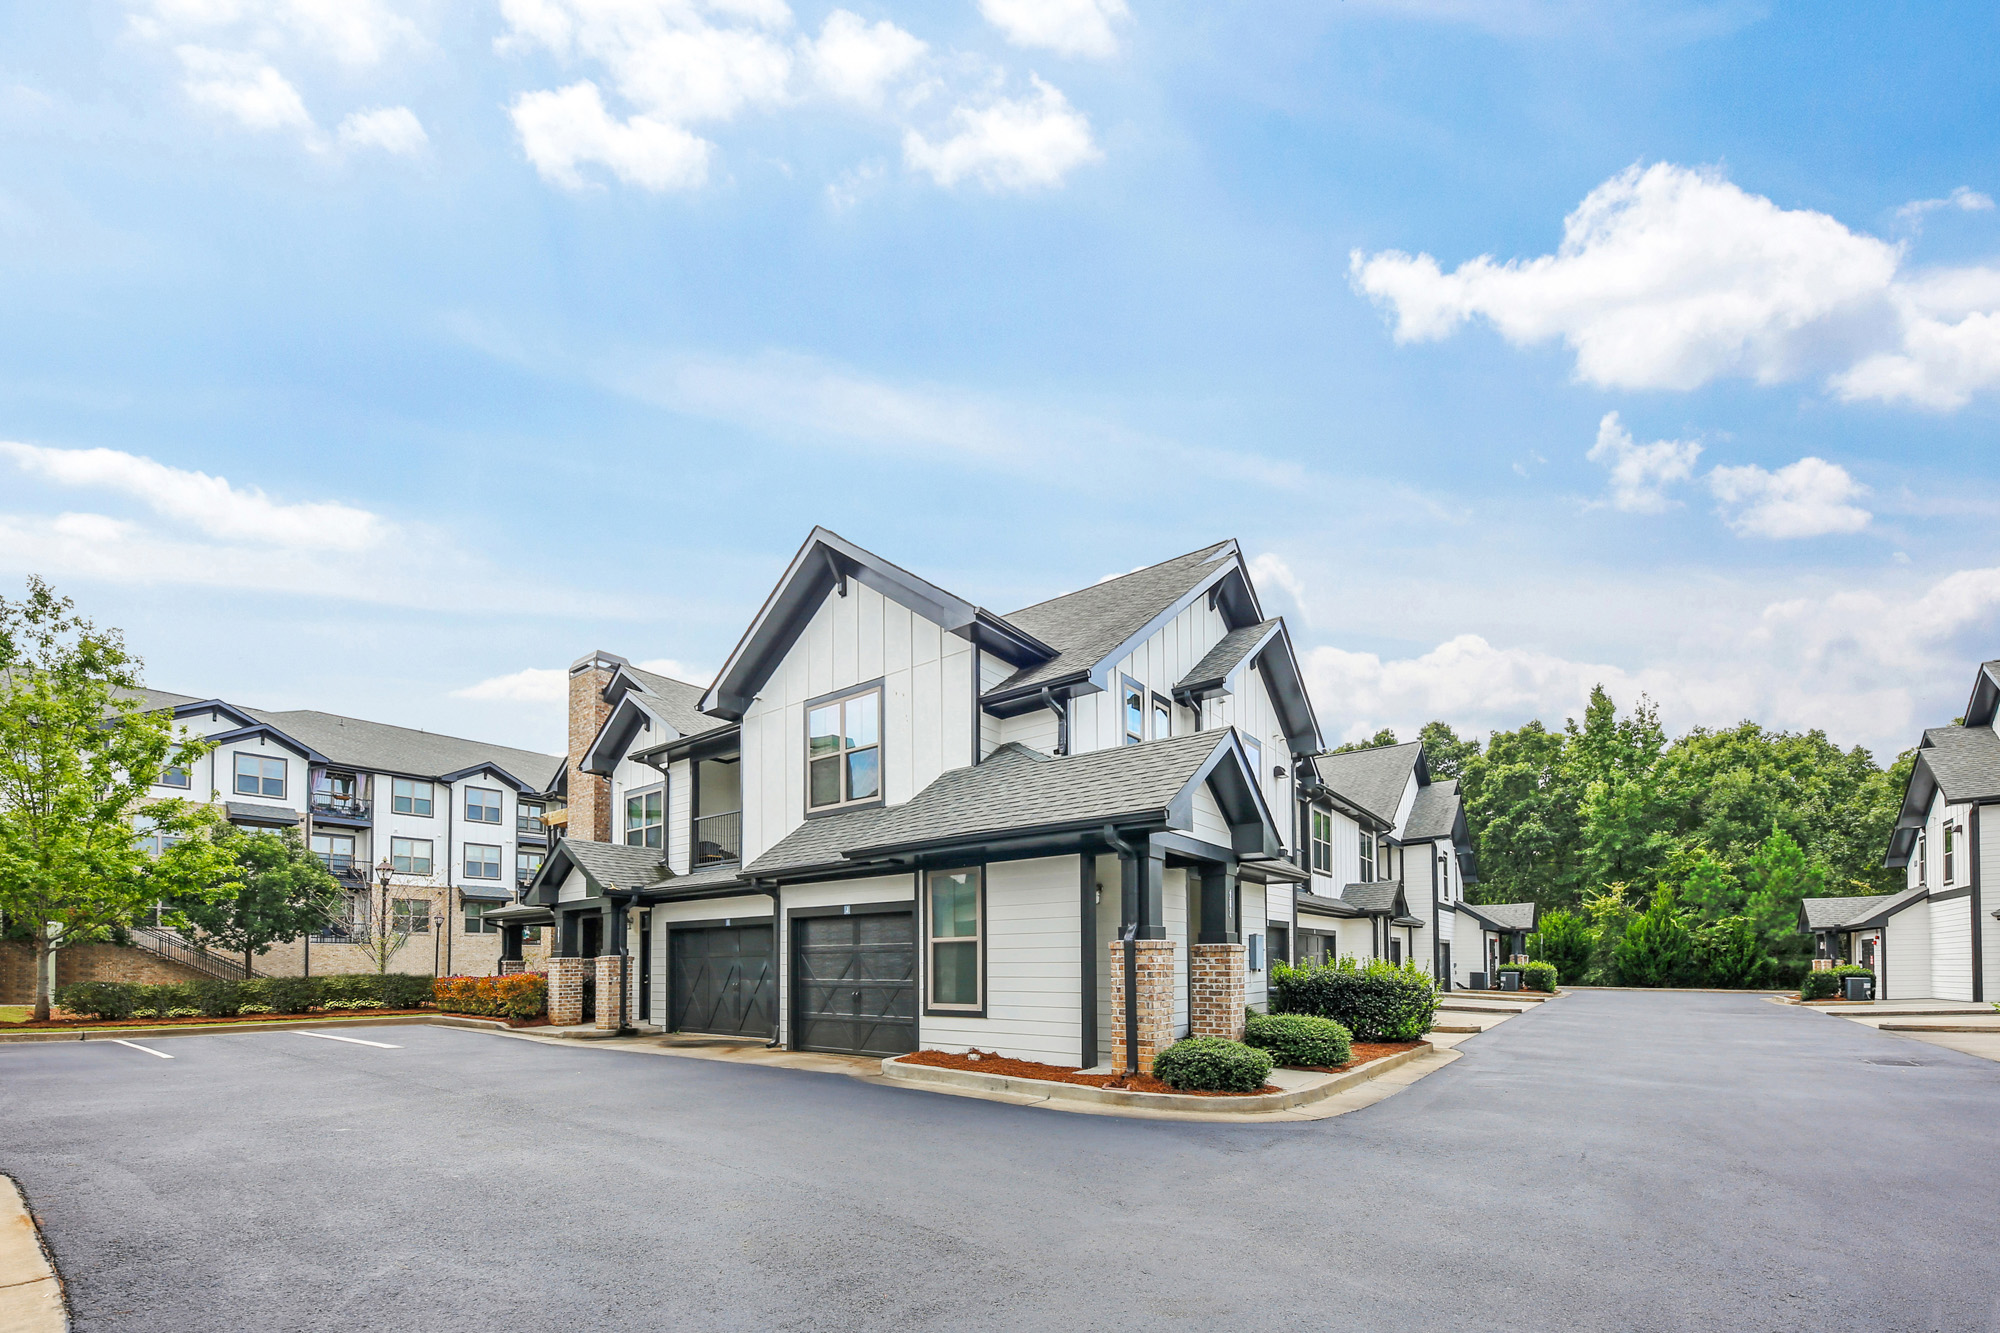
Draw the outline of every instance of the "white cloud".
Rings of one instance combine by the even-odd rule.
[[[141,36],[156,40],[176,34],[210,33],[228,36],[235,44],[267,50],[293,46],[326,55],[350,67],[378,65],[396,45],[419,45],[423,38],[414,23],[380,0],[154,0],[136,6],[131,25]]]
[[[1990,196],[1961,185],[1944,197],[1913,201],[1902,206],[1897,211],[1898,218],[1914,226],[1920,224],[1924,216],[1932,212],[1949,208],[1967,212],[1992,211],[1996,205]]]
[[[694,685],[706,686],[712,681],[714,673],[709,669],[686,665],[678,660],[661,658],[642,660],[634,664],[641,669]]]
[[[288,548],[356,551],[380,544],[387,537],[388,525],[374,513],[335,502],[281,504],[256,487],[234,487],[226,478],[172,467],[144,457],[109,449],[62,449],[0,440],[0,455],[29,475],[61,486],[112,491],[136,499],[158,514],[186,524],[215,537]]]
[[[489,702],[539,703],[559,703],[567,701],[568,671],[564,668],[527,668],[489,678],[451,692],[452,697]],[[689,667],[673,659],[654,659],[635,663],[641,669],[691,684],[706,686],[713,673]]]
[[[183,89],[193,101],[230,116],[248,128],[261,131],[288,129],[311,130],[313,123],[295,86],[261,57],[250,53],[219,51],[193,45],[181,45],[176,52],[185,72]]]
[[[1022,190],[1057,185],[1073,168],[1102,159],[1085,117],[1073,109],[1061,92],[1037,77],[1032,77],[1034,95],[1015,99],[997,98],[981,106],[961,105],[950,114],[949,135],[935,144],[913,129],[904,134],[904,160],[911,169],[925,172],[947,188],[970,176],[990,190]]]
[[[980,0],[980,13],[1016,46],[1048,49],[1060,55],[1105,58],[1117,53],[1118,42],[1113,23],[1131,18],[1125,0]]]
[[[806,48],[816,82],[833,96],[868,106],[880,105],[888,85],[911,69],[927,50],[926,44],[885,19],[871,25],[853,12],[836,8],[824,21],[819,37]]]
[[[1275,585],[1287,593],[1298,607],[1302,616],[1307,615],[1306,590],[1302,580],[1282,557],[1271,551],[1254,555],[1249,562],[1249,570],[1254,584]]]
[[[343,119],[337,130],[337,137],[343,145],[353,148],[377,148],[393,154],[410,155],[419,152],[428,142],[428,137],[420,121],[408,107],[396,106],[352,113]]]
[[[589,183],[578,168],[589,163],[603,165],[624,182],[655,191],[696,188],[706,181],[711,144],[677,125],[641,115],[621,120],[608,113],[596,84],[585,81],[558,91],[529,92],[519,96],[510,111],[527,156],[544,180],[577,190]]]
[[[1739,533],[1778,540],[1863,531],[1872,517],[1868,511],[1852,503],[1867,490],[1838,465],[1810,456],[1772,472],[1755,465],[1715,468],[1706,479],[1730,526]]]
[[[1614,410],[1601,419],[1597,437],[1586,458],[1607,467],[1609,474],[1609,505],[1623,512],[1661,513],[1674,504],[1666,494],[1666,487],[1690,478],[1703,447],[1697,442],[1664,440],[1642,445],[1636,443]]]
[[[859,164],[843,172],[827,185],[826,194],[829,205],[835,213],[845,212],[858,204],[886,175],[886,169],[880,161],[867,161]]]
[[[1594,189],[1567,219],[1556,254],[1501,263],[1482,255],[1447,273],[1430,254],[1352,252],[1351,275],[1356,288],[1393,313],[1398,342],[1444,339],[1474,318],[1485,318],[1511,343],[1524,346],[1559,340],[1574,350],[1576,378],[1601,387],[1691,389],[1725,376],[1768,384],[1819,374],[1842,399],[1901,402],[1942,411],[2000,382],[2000,269],[1981,267],[1905,274],[1903,247],[1852,230],[1821,212],[1785,209],[1739,188],[1716,173],[1662,163],[1629,169]]]

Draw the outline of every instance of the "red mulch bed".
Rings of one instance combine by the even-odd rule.
[[[1426,1044],[1422,1041],[1377,1043],[1363,1042],[1351,1042],[1350,1060],[1345,1064],[1333,1067],[1301,1066],[1292,1067],[1322,1073],[1336,1073],[1345,1072],[1361,1064],[1407,1051]]]
[[[1005,1057],[987,1052],[950,1053],[936,1050],[923,1050],[900,1058],[904,1063],[1074,1084],[1126,1091],[1180,1095],[1227,1097],[1275,1093],[1283,1090],[1269,1083],[1255,1093],[1195,1092],[1175,1089],[1154,1075],[1088,1074],[1079,1069]],[[1340,1073],[1365,1062],[1406,1051],[1425,1043],[1417,1042],[1353,1043],[1350,1063],[1336,1067],[1305,1067],[1311,1072]]]
[[[430,1009],[381,1010],[318,1011],[304,1014],[266,1014],[223,1017],[137,1018],[122,1020],[108,1020],[65,1018],[42,1021],[0,1022],[0,1032],[59,1029],[69,1030],[111,1028],[175,1026],[179,1025],[204,1026],[277,1021],[325,1021],[352,1018],[371,1018],[401,1016],[439,1016],[441,1011]],[[532,1020],[497,1018],[493,1016],[448,1014],[448,1016],[480,1017],[507,1023],[511,1027],[545,1026],[549,1022],[545,1017]]]

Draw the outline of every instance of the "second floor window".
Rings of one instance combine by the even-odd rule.
[[[537,851],[516,851],[516,879],[519,884],[524,886],[531,881],[544,862],[544,853]]]
[[[1311,813],[1311,847],[1312,869],[1320,873],[1332,873],[1332,815],[1328,812],[1315,809]]]
[[[151,856],[157,857],[167,848],[179,841],[179,836],[162,833],[151,818],[144,816],[136,816],[132,822],[140,847]]]
[[[466,788],[466,818],[471,822],[499,824],[502,818],[501,794],[498,790],[477,788]]]
[[[1122,684],[1123,744],[1136,744],[1144,741],[1147,712],[1147,693],[1138,682],[1126,676]]]
[[[656,787],[645,791],[629,793],[625,799],[624,842],[628,845],[658,849],[663,846],[662,836],[664,824],[664,791]]]
[[[1152,699],[1153,739],[1168,739],[1172,733],[1172,711],[1168,700],[1155,694]]]
[[[467,878],[497,880],[501,877],[501,849],[498,845],[468,844],[464,847],[464,873]]]
[[[190,787],[190,780],[188,772],[184,767],[170,766],[163,769],[158,780],[159,785],[184,789]]]
[[[286,759],[239,753],[234,757],[234,793],[239,794],[283,799],[286,792]]]
[[[1359,834],[1360,857],[1360,882],[1366,883],[1374,882],[1376,877],[1375,837],[1371,832],[1363,831]]]
[[[1942,832],[1943,859],[1942,864],[1942,881],[1946,886],[1955,883],[1956,831],[1952,824],[1944,824]]]
[[[811,708],[808,715],[808,808],[816,810],[874,801],[881,797],[880,716],[881,694],[877,688]]]
[[[545,834],[546,830],[542,822],[545,807],[542,803],[522,801],[517,803],[517,832],[539,836]]]
[[[392,801],[391,808],[393,813],[428,818],[434,815],[434,790],[433,783],[400,778],[392,779]]]
[[[428,875],[432,873],[432,841],[427,839],[391,838],[391,863],[395,873],[413,875]]]
[[[353,836],[315,833],[311,838],[310,851],[318,857],[330,872],[337,874],[348,874],[354,869],[355,840]]]

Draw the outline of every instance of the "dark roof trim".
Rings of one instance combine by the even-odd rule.
[[[723,723],[713,729],[691,735],[677,736],[667,741],[631,751],[626,756],[634,761],[657,768],[684,758],[705,757],[712,753],[721,753],[740,746],[740,727],[733,723]]]
[[[986,611],[853,544],[822,526],[814,528],[700,701],[700,712],[739,722],[759,690],[828,595],[851,578],[1016,666],[1051,660],[1056,650]]]
[[[1232,681],[1246,664],[1254,660],[1274,637],[1284,632],[1283,618],[1273,619],[1265,630],[1237,656],[1219,671],[1213,670],[1197,678],[1193,671],[1173,688],[1176,701],[1185,705],[1234,692]],[[1199,671],[1207,660],[1198,664],[1194,670]]]
[[[1168,821],[1171,826],[1190,830],[1194,827],[1193,810],[1195,792],[1205,783],[1209,785],[1231,829],[1233,850],[1239,855],[1280,855],[1284,844],[1237,731],[1232,726],[1218,745],[1168,805]]]
[[[541,791],[537,787],[516,777],[497,763],[482,763],[437,776],[434,781],[444,784],[455,783],[476,775],[489,774],[513,788],[519,795],[539,795]]]
[[[177,719],[203,713],[218,714],[228,717],[240,727],[253,727],[261,724],[259,720],[243,710],[220,699],[210,699],[178,705],[172,708],[172,715]]]
[[[1971,696],[1963,712],[1963,725],[1969,728],[1990,726],[2000,708],[2000,660],[1981,663]]]
[[[579,770],[597,775],[608,776],[612,774],[620,758],[624,757],[634,738],[642,731],[652,733],[657,725],[661,735],[670,739],[680,734],[644,702],[641,692],[623,692],[599,731],[577,763]]]
[[[323,764],[331,763],[326,757],[307,745],[293,738],[271,724],[259,722],[233,730],[211,735],[203,739],[217,746],[252,737],[269,738],[311,762]]]

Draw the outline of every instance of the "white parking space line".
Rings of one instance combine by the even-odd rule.
[[[174,1056],[125,1039],[108,1039],[113,1042],[163,1059],[174,1059]]]
[[[325,1033],[306,1031],[299,1031],[298,1035],[338,1041],[386,1049],[403,1049],[400,1046]]]

